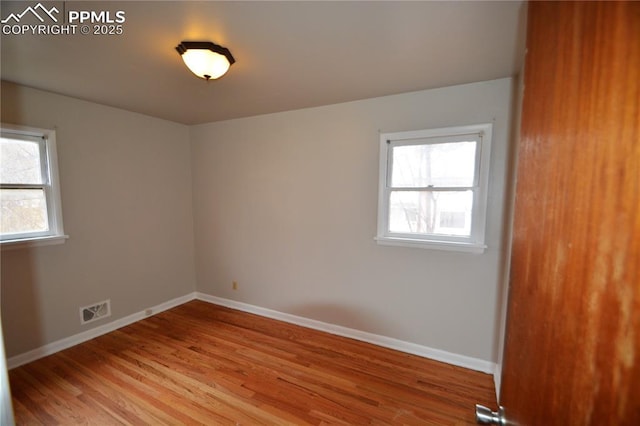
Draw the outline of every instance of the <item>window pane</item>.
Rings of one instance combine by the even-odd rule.
[[[391,187],[426,187],[431,185],[437,187],[470,187],[474,185],[475,175],[476,141],[462,142],[416,145],[406,145],[393,147],[392,156],[393,157]]]
[[[392,191],[390,195],[389,231],[393,233],[405,233],[449,235],[456,236],[470,236],[473,199],[473,191]]]
[[[1,189],[0,194],[1,215],[0,226],[0,234],[27,233],[49,231],[45,192],[40,189]]]
[[[4,184],[42,184],[42,177],[40,155],[40,145],[36,142],[27,141],[2,137],[0,140],[0,182]]]

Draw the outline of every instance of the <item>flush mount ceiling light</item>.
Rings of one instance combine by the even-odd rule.
[[[206,80],[216,79],[224,75],[235,60],[228,49],[211,42],[202,42],[182,41],[176,48],[176,49],[189,69],[198,76]]]

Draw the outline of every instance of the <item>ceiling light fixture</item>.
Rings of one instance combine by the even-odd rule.
[[[175,48],[182,57],[183,61],[191,71],[199,77],[206,79],[204,80],[216,79],[224,75],[235,61],[230,51],[226,48],[210,42],[203,42],[183,41]]]

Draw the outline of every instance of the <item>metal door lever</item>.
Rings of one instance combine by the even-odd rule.
[[[506,420],[504,415],[504,411],[503,407],[499,407],[499,410],[496,412],[491,411],[489,408],[479,404],[475,404],[476,422],[480,424],[507,425]]]

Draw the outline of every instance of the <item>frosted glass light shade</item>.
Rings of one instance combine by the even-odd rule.
[[[207,80],[212,79],[216,79],[224,75],[235,61],[229,50],[210,42],[183,42],[175,48],[181,55],[184,62],[191,71],[199,77]]]
[[[191,49],[193,50],[188,50],[181,56],[184,62],[193,73],[202,78],[209,79],[217,79],[226,73],[231,65],[225,56],[208,50],[198,49]]]

